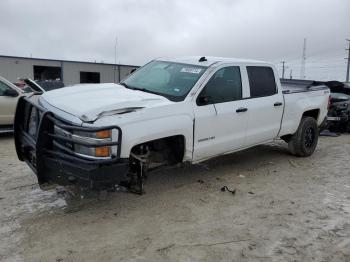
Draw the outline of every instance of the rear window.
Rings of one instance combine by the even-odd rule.
[[[277,92],[276,84],[274,74],[272,68],[268,67],[254,66],[247,66],[247,69],[250,87],[250,96],[253,97],[259,97],[270,96],[276,94]]]

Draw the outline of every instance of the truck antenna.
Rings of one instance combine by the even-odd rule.
[[[200,58],[199,61],[199,62],[203,62],[207,61],[206,57],[204,56]]]

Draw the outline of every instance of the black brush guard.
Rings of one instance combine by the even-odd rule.
[[[62,185],[76,185],[91,189],[101,190],[113,187],[125,179],[129,169],[129,162],[127,158],[120,158],[121,145],[122,139],[122,130],[117,126],[91,127],[84,127],[73,124],[60,119],[51,112],[40,106],[35,100],[35,96],[31,98],[23,97],[19,98],[15,116],[14,129],[15,145],[18,158],[22,161],[25,161],[37,176],[40,185],[50,183]],[[94,143],[90,142],[78,141],[71,137],[59,135],[54,133],[54,125],[64,130],[75,131],[95,132],[108,129],[114,129],[118,131],[118,137],[117,141],[110,142],[110,141]],[[87,147],[108,146],[117,146],[117,150],[116,155],[111,158],[105,159],[88,159],[76,155],[73,148],[76,143]],[[32,110],[36,110],[37,121],[36,122],[36,131],[34,135],[29,132],[29,126]]]

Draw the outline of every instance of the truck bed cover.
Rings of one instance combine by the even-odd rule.
[[[281,83],[282,90],[284,94],[298,93],[303,92],[308,92],[312,91],[325,90],[329,88],[322,82],[315,81],[311,80],[306,80],[286,79],[280,79]]]

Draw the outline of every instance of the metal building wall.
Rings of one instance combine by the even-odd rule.
[[[29,59],[16,58],[12,58],[0,57],[0,75],[2,76],[11,82],[17,82],[18,77],[34,78],[33,65],[46,66],[53,66],[60,67],[61,63],[58,61],[35,60]]]
[[[64,85],[80,84],[80,72],[100,72],[100,83],[110,83],[114,82],[114,69],[116,82],[125,78],[129,74],[131,70],[139,66],[123,65],[118,65],[115,71],[115,65],[111,64],[95,63],[72,61],[65,61],[45,59],[28,58],[14,57],[0,56],[0,75],[12,82],[17,82],[18,78],[21,77],[34,79],[33,66],[48,66],[61,67]]]
[[[70,85],[80,83],[80,72],[96,72],[100,73],[100,82],[103,83],[113,83],[114,81],[114,65],[91,64],[74,62],[63,62],[63,69],[62,67],[63,73],[63,81],[66,85]],[[118,70],[116,70],[116,79],[118,79]]]
[[[124,65],[125,66],[121,66],[120,69],[120,80],[122,80],[127,76],[129,75],[131,71],[135,68],[138,68],[134,66],[130,66]]]

